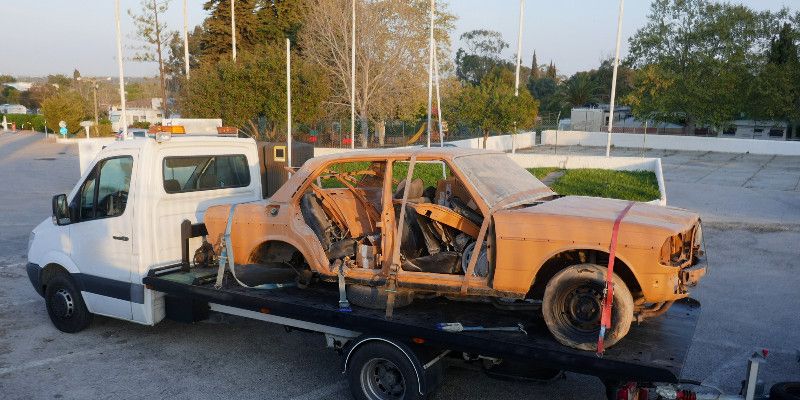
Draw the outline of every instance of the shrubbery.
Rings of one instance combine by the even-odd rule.
[[[41,132],[44,132],[45,121],[43,115],[25,114],[6,114],[5,116],[9,125],[15,123],[18,130],[33,130]],[[0,121],[2,121],[2,116],[0,116]]]

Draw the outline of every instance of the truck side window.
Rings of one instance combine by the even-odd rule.
[[[98,179],[96,210],[96,218],[111,217],[122,215],[126,207],[131,178],[133,161],[131,157],[119,157],[106,160],[102,165]]]
[[[163,164],[163,186],[165,191],[170,194],[206,190],[243,187],[250,186],[250,173],[246,155],[209,155],[207,156],[186,156],[165,157]]]
[[[86,180],[81,187],[79,194],[79,220],[83,221],[92,219],[118,216],[123,214],[126,206],[132,171],[133,158],[129,156],[123,156],[106,159],[99,162],[88,176]]]

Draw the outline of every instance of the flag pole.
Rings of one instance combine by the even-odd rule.
[[[610,151],[612,139],[613,122],[614,118],[615,104],[616,86],[618,71],[620,53],[621,33],[624,10],[624,0],[620,0],[619,9],[616,42],[616,46],[613,70],[609,112],[609,117],[606,152],[606,157],[610,157]]]
[[[120,0],[116,0],[115,16],[116,22],[117,53],[119,77],[119,89],[121,108],[120,123],[122,126],[122,137],[126,139],[128,138],[127,118],[126,111],[126,100],[124,82],[124,73],[122,53],[122,40],[120,22]]]

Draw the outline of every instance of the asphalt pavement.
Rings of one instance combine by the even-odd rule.
[[[50,215],[51,195],[68,192],[78,179],[77,146],[57,144],[33,133],[0,133],[0,248],[0,397],[7,399],[163,398],[192,399],[349,399],[349,392],[340,370],[339,356],[325,348],[321,335],[298,332],[286,333],[281,326],[216,314],[209,321],[188,325],[167,321],[151,327],[97,316],[88,330],[72,335],[59,332],[49,322],[42,298],[32,289],[24,270],[29,230]],[[800,380],[800,366],[794,359],[800,344],[800,192],[794,179],[800,180],[800,157],[780,157],[688,152],[662,155],[670,204],[699,211],[703,217],[711,270],[692,294],[704,307],[683,376],[734,393],[738,392],[749,355],[764,348],[771,350],[761,378],[769,385],[777,381]],[[577,399],[603,399],[602,386],[597,378],[574,374],[548,385],[491,380],[478,370],[455,363],[446,370],[446,380],[434,399],[492,398],[497,399],[543,398]],[[637,150],[614,149],[633,156]],[[535,151],[554,151],[550,147]]]

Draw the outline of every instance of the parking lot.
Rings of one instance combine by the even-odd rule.
[[[78,179],[77,145],[62,145],[42,140],[42,134],[0,134],[0,258],[0,392],[5,399],[48,398],[209,398],[350,399],[340,368],[339,356],[325,348],[321,335],[298,332],[286,333],[282,327],[228,316],[214,315],[209,321],[188,325],[165,321],[152,328],[97,316],[88,330],[72,335],[61,333],[50,324],[43,301],[32,288],[25,272],[26,245],[31,228],[50,215],[52,194],[68,192]],[[765,348],[771,352],[761,376],[768,386],[777,381],[800,380],[800,368],[795,353],[800,347],[800,195],[800,157],[780,157],[736,154],[646,151],[646,157],[662,157],[669,204],[699,211],[703,218],[711,271],[692,294],[704,307],[683,376],[737,394],[749,354]],[[447,378],[435,399],[495,398],[500,399],[541,398],[587,399],[605,398],[598,379],[575,374],[548,385],[490,380],[479,370],[458,364],[447,369]],[[604,148],[557,148],[558,153],[583,154],[604,154]],[[641,156],[639,149],[614,149],[614,156]],[[557,152],[553,147],[539,147],[532,152]]]

